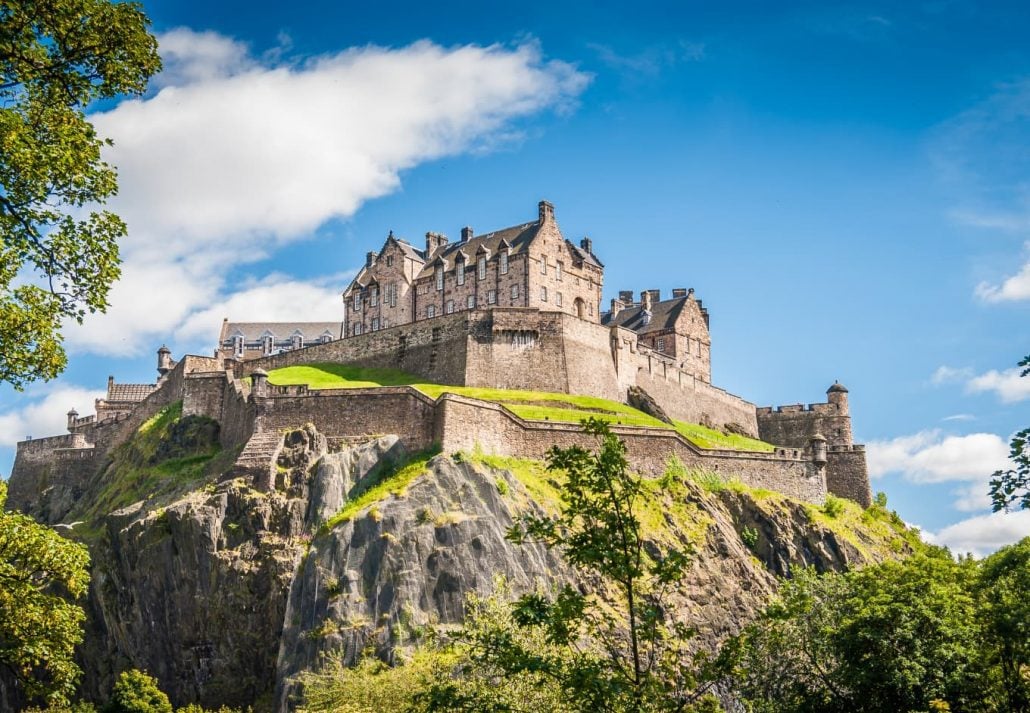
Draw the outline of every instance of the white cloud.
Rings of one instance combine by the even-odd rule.
[[[992,391],[1000,398],[1003,403],[1015,403],[1030,398],[1030,377],[1020,377],[1021,368],[1013,368],[1003,371],[991,370],[973,378],[967,383],[967,391],[977,393]]]
[[[963,436],[944,436],[936,429],[883,441],[873,441],[867,445],[870,476],[876,478],[891,472],[898,472],[911,482],[932,483],[951,481],[985,481],[996,470],[1008,467],[1009,447],[1003,439],[995,434],[985,433],[976,433]]]
[[[225,281],[226,272],[272,255],[287,242],[303,239],[329,219],[351,217],[365,201],[396,191],[403,171],[427,161],[495,146],[498,141],[519,135],[517,121],[550,110],[568,110],[589,81],[589,76],[562,62],[544,60],[537,44],[443,47],[424,40],[403,48],[362,47],[290,63],[277,51],[255,59],[241,42],[214,33],[177,29],[159,36],[166,67],[155,96],[123,102],[111,110],[90,116],[101,134],[116,142],[104,155],[119,168],[120,193],[110,206],[127,221],[130,233],[122,245],[125,278],[112,293],[110,313],[66,328],[69,346],[80,351],[122,355],[143,353],[170,333],[197,334],[196,320],[215,302],[230,303],[234,290]]]
[[[924,539],[933,543],[947,546],[956,554],[972,553],[977,556],[985,556],[1001,547],[1015,542],[1030,534],[1030,511],[1022,510],[1009,513],[1002,512],[973,517],[948,526],[935,533],[923,533]]]
[[[12,446],[30,436],[35,438],[55,435],[67,432],[67,412],[73,408],[82,416],[94,413],[94,401],[107,395],[102,391],[96,391],[73,385],[59,385],[49,389],[45,397],[21,408],[0,413],[0,446]]]
[[[1007,278],[999,285],[993,285],[986,282],[980,283],[975,289],[976,296],[987,302],[998,302],[1026,300],[1030,299],[1030,262],[1024,264],[1019,272]]]
[[[972,421],[977,419],[973,414],[961,413],[952,415],[942,418],[943,421]]]
[[[946,365],[942,365],[936,369],[934,373],[931,377],[931,384],[938,385],[963,380],[969,378],[972,374],[972,370],[967,367],[961,368],[950,367]]]

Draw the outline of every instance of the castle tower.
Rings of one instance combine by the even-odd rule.
[[[165,345],[162,346],[157,353],[158,358],[157,365],[157,369],[161,377],[165,376],[174,366],[172,362],[170,349]]]
[[[78,416],[78,412],[73,408],[67,413],[67,425],[69,432],[72,432],[75,424],[75,422]]]
[[[848,395],[848,389],[837,381],[827,389],[827,402],[836,408],[835,429],[832,443],[842,445],[849,445],[853,444]]]

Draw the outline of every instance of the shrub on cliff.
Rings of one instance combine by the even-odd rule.
[[[173,709],[167,695],[160,689],[156,679],[142,671],[133,669],[121,673],[113,688],[109,702],[103,709],[103,713],[173,713]]]

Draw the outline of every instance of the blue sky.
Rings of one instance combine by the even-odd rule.
[[[606,299],[622,289],[694,287],[712,314],[714,382],[761,405],[819,401],[835,378],[850,387],[856,439],[869,445],[874,482],[903,517],[959,551],[985,552],[1030,533],[1030,513],[988,516],[986,474],[1004,464],[1010,434],[1030,423],[1030,380],[1015,376],[1015,362],[1030,350],[1030,9],[1025,3],[940,2],[900,4],[636,3],[370,3],[146,2],[167,67],[145,99],[96,108],[95,124],[116,142],[108,157],[120,167],[122,192],[113,207],[129,220],[125,273],[108,315],[66,330],[72,359],[66,375],[18,394],[0,391],[0,471],[8,472],[15,440],[59,432],[68,407],[85,413],[109,373],[121,381],[152,381],[155,349],[166,341],[175,353],[209,353],[222,318],[340,318],[339,293],[368,250],[378,248],[389,229],[418,243],[428,229],[455,236],[466,223],[481,232],[533,219],[538,199],[550,199],[567,238],[589,235],[606,266]]]

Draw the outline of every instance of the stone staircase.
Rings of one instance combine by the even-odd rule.
[[[274,488],[277,459],[283,445],[283,435],[277,431],[254,433],[244,447],[233,466],[226,475],[224,479],[229,480],[242,477],[252,481],[257,489],[267,491]]]

